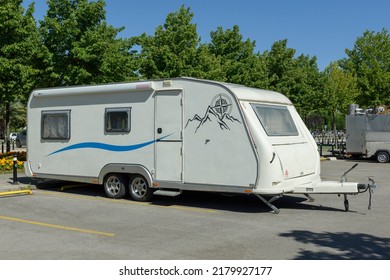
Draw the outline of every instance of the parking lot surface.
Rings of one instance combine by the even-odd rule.
[[[102,187],[93,185],[74,185],[67,183],[46,183],[32,190],[33,195],[0,196],[0,259],[6,260],[47,259],[85,259],[89,260],[106,259],[112,260],[121,259],[203,259],[251,259],[255,260],[326,259],[390,259],[390,227],[389,223],[390,203],[390,164],[380,164],[370,161],[337,160],[321,162],[323,180],[339,180],[343,173],[357,162],[358,166],[348,174],[348,181],[367,182],[368,177],[374,178],[378,186],[372,197],[372,208],[368,211],[369,193],[349,196],[350,212],[345,212],[343,198],[336,195],[313,195],[316,201],[310,202],[303,196],[286,195],[274,203],[280,210],[280,214],[273,214],[270,209],[254,196],[242,195],[228,195],[217,193],[186,192],[176,198],[157,196],[149,203],[140,203],[127,199],[115,200],[106,198]]]

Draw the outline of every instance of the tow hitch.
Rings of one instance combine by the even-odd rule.
[[[371,198],[373,191],[376,187],[375,181],[371,178],[369,178],[369,183],[367,184],[363,184],[359,183],[357,186],[358,193],[364,193],[367,191],[369,191],[369,202],[368,209],[371,210]],[[340,184],[341,183],[347,182],[347,174],[359,165],[356,163],[348,170],[343,174],[340,180]],[[349,211],[349,204],[348,197],[347,199],[348,194],[344,194],[344,203],[345,211]]]
[[[285,194],[289,193],[296,194],[302,194],[306,196],[310,202],[314,202],[313,194],[335,194],[339,196],[344,195],[344,203],[345,211],[349,212],[349,206],[348,195],[356,195],[360,193],[369,192],[369,202],[368,209],[371,210],[371,196],[373,191],[376,187],[375,181],[369,177],[369,181],[367,184],[354,182],[347,182],[347,174],[359,165],[356,163],[342,175],[340,181],[320,181],[310,184],[311,183],[299,185],[294,187],[294,190],[290,192],[272,193],[263,194],[259,193],[254,193],[260,200],[272,209],[275,214],[279,214],[279,209],[271,203]],[[264,198],[263,195],[270,196],[272,197],[269,199]]]
[[[376,187],[375,181],[371,178],[369,178],[369,183],[367,184],[358,184],[358,191],[359,193],[363,193],[367,191],[369,191],[369,200],[368,209],[371,210],[371,199],[373,191]]]

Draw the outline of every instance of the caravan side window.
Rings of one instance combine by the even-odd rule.
[[[259,120],[268,136],[298,136],[298,131],[291,116],[289,111],[288,111],[287,107],[283,106],[274,105],[252,104],[252,106]]]
[[[42,111],[41,120],[41,138],[45,140],[70,140],[70,110],[59,110],[57,111]]]
[[[106,132],[130,132],[131,128],[131,108],[107,108],[105,112],[105,128]]]

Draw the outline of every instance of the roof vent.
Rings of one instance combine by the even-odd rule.
[[[171,87],[172,85],[172,80],[164,80],[163,83],[163,87]]]

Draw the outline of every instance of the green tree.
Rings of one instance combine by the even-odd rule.
[[[44,83],[48,86],[58,86],[78,84],[90,84],[130,80],[136,78],[136,66],[133,53],[131,51],[132,45],[130,40],[117,38],[118,34],[124,28],[115,28],[107,23],[105,19],[105,4],[104,0],[97,0],[96,2],[85,0],[48,0],[48,10],[46,15],[40,23],[40,33],[44,44],[50,52],[50,66],[46,72],[50,72],[44,78]]]
[[[196,24],[192,23],[193,15],[189,8],[185,8],[184,5],[178,11],[168,14],[165,23],[157,27],[153,36],[149,36],[144,33],[136,39],[141,48],[140,57],[140,74],[148,79],[159,78],[166,78],[182,76],[190,76],[197,77],[201,76],[199,63],[203,59],[198,55],[207,55],[208,53],[206,49],[197,50],[200,42],[200,38],[197,33],[197,28]]]
[[[358,37],[352,50],[346,49],[346,53],[348,57],[341,61],[341,65],[344,69],[357,77],[357,82],[359,91],[359,95],[357,98],[357,102],[362,106],[370,106],[383,104],[388,106],[390,103],[390,37],[387,30],[384,28],[381,32],[365,31],[362,37]]]
[[[36,23],[33,17],[34,6],[30,5],[26,12],[22,6],[22,0],[1,0],[0,3],[0,101],[2,105],[2,111],[6,138],[9,134],[9,128],[11,117],[11,104],[20,100],[25,102],[29,93],[35,85],[37,75],[39,74],[39,70],[34,67],[37,63],[42,62],[42,49],[39,48],[40,45],[36,27]]]
[[[295,57],[296,50],[287,47],[287,40],[282,40],[274,43],[269,51],[264,52],[263,56],[265,57],[267,65],[269,85],[268,88],[282,93],[289,97],[296,107],[302,118],[306,119],[306,116],[313,111],[317,110],[320,105],[318,101],[318,95],[322,88],[322,83],[321,74],[318,69],[316,57],[311,57],[302,54],[296,58]]]
[[[207,44],[201,44],[197,50],[196,57],[193,69],[193,77],[204,79],[214,80],[221,81],[226,81],[226,73],[222,67],[221,58],[214,55],[210,50]]]
[[[293,85],[295,83],[294,78],[295,65],[294,60],[294,56],[297,50],[287,47],[287,39],[275,42],[272,46],[270,51],[265,51],[263,55],[265,56],[267,64],[267,68],[269,81],[269,89],[277,91],[283,93],[290,97],[290,92]]]
[[[355,76],[348,72],[342,70],[337,62],[333,62],[324,70],[325,78],[324,89],[322,99],[323,104],[323,109],[327,114],[331,116],[333,129],[334,133],[336,133],[336,120],[338,116],[344,117],[346,113],[348,104],[354,103],[356,98],[358,94],[357,84],[357,80]]]
[[[318,68],[317,62],[317,58],[302,54],[294,60],[294,70],[292,74],[294,82],[290,91],[289,95],[296,106],[298,111],[302,117],[306,120],[307,116],[311,113],[317,111],[321,105],[319,96],[323,88],[323,83],[322,76]]]
[[[211,41],[208,45],[210,52],[219,59],[221,68],[224,74],[224,75],[219,78],[224,81],[256,87],[266,87],[268,84],[266,66],[265,61],[259,54],[255,54],[254,50],[256,45],[254,41],[249,40],[251,39],[244,40],[237,25],[236,25],[231,29],[224,30],[222,27],[218,27],[217,30],[210,33]]]

